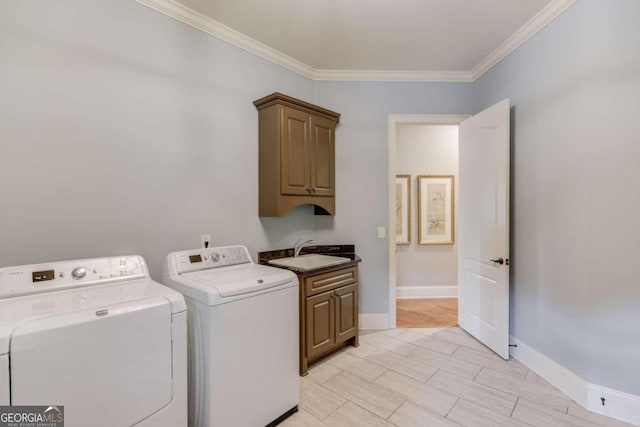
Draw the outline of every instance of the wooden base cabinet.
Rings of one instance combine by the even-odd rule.
[[[299,275],[300,286],[300,375],[307,375],[308,364],[348,344],[358,346],[358,297],[357,266],[311,276]]]
[[[306,357],[309,358],[322,353],[334,346],[336,334],[335,327],[335,311],[336,313],[335,295],[333,291],[329,291],[321,294],[306,298],[305,302],[306,306]]]
[[[336,323],[335,327],[336,335],[335,339],[336,343],[341,343],[357,335],[357,319],[358,315],[357,298],[357,283],[339,288],[334,291],[335,295],[336,309]]]

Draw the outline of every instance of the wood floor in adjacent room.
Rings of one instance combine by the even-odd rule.
[[[397,299],[396,313],[397,319],[397,328],[404,328],[421,327],[425,328],[444,327],[453,327],[458,326],[458,298],[413,298],[409,299]]]

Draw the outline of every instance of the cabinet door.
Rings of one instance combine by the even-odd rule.
[[[335,139],[335,122],[319,117],[311,116],[311,145],[312,147],[310,159],[310,187],[313,195],[324,196],[333,196],[335,193],[335,185],[334,181],[335,173],[335,149],[334,145]]]
[[[281,181],[280,190],[281,194],[296,195],[306,195],[310,194],[310,153],[311,145],[309,140],[310,134],[310,115],[306,113],[287,107],[282,107],[281,154],[281,163],[280,167]]]
[[[311,357],[332,347],[335,343],[335,307],[334,292],[331,291],[306,298],[306,347],[307,357]]]
[[[358,314],[358,306],[357,283],[339,288],[334,291],[336,296],[336,343],[339,343],[355,336],[358,328],[357,318]]]

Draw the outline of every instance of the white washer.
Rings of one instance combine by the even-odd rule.
[[[253,263],[247,250],[243,245],[176,252],[169,254],[166,261],[164,283],[184,294],[188,309],[189,358],[189,425],[200,427],[257,427],[273,425],[297,411],[299,391],[298,364],[299,323],[298,312],[298,281],[296,275],[290,271]]]
[[[59,262],[6,268],[0,269],[0,405],[64,405],[65,423],[69,427],[100,426],[159,426],[164,427],[187,426],[186,306],[182,295],[151,280],[144,259],[138,255]]]

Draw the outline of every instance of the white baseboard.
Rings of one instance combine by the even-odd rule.
[[[396,286],[396,297],[401,299],[404,298],[458,298],[458,286]]]
[[[570,371],[547,356],[539,352],[511,335],[510,339],[510,343],[518,346],[510,348],[510,354],[536,373],[582,406],[587,407],[587,381]]]
[[[640,426],[640,397],[590,383],[558,363],[511,335],[510,342],[518,347],[511,347],[510,354],[583,407],[591,411],[627,422],[635,425]],[[605,405],[602,406],[601,396],[605,398]]]
[[[634,395],[594,384],[589,384],[588,389],[587,398],[588,404],[587,408],[592,411],[597,413],[622,420],[635,425],[640,426],[640,396]],[[605,398],[605,405],[602,405],[601,398]]]
[[[389,329],[389,313],[359,313],[359,329],[367,330],[378,329]]]

